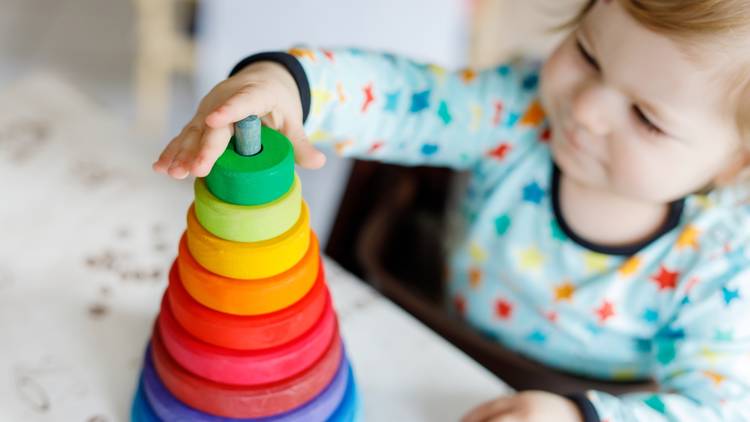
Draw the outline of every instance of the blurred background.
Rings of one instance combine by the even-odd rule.
[[[312,2],[300,0],[257,1],[252,0],[0,0],[0,89],[38,73],[54,76],[89,98],[133,130],[134,147],[143,148],[155,158],[160,150],[191,116],[201,96],[222,79],[238,60],[252,52],[285,49],[297,43],[325,46],[352,45],[390,51],[453,68],[490,65],[518,53],[542,54],[555,39],[547,30],[560,21],[562,8],[556,2],[496,0],[393,0],[371,1],[321,0]],[[305,195],[311,206],[314,226],[324,243],[329,237],[352,164],[329,153],[329,164],[323,172],[303,172]]]

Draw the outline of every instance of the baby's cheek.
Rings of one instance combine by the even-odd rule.
[[[669,172],[664,168],[664,164],[650,159],[641,151],[635,151],[631,149],[622,148],[611,151],[610,157],[609,176],[614,189],[620,193],[635,198],[644,200],[661,201],[668,196],[668,191],[672,190]]]

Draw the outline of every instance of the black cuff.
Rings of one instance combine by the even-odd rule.
[[[233,67],[229,75],[230,76],[234,75],[245,67],[253,63],[261,61],[271,61],[283,65],[290,73],[294,79],[298,88],[302,106],[302,111],[303,123],[309,115],[311,97],[309,83],[304,69],[299,61],[293,55],[283,52],[262,52],[246,57]]]
[[[592,403],[583,393],[577,393],[573,394],[565,395],[565,397],[571,400],[579,409],[583,417],[584,422],[601,422],[601,420],[596,409]]]

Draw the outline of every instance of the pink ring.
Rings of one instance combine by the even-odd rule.
[[[207,379],[221,383],[235,385],[258,385],[282,380],[298,374],[308,368],[323,355],[332,338],[338,333],[336,316],[330,302],[319,320],[304,334],[288,343],[268,349],[247,351],[230,349],[215,346],[192,337],[176,322],[169,305],[166,293],[162,300],[158,324],[161,337],[171,356],[184,368]]]

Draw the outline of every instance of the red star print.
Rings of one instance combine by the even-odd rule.
[[[510,151],[512,147],[507,143],[502,143],[502,144],[491,150],[488,153],[489,156],[498,160],[503,160]]]
[[[466,302],[464,297],[460,295],[459,295],[454,298],[454,306],[456,310],[461,316],[465,316],[466,306]]]
[[[334,60],[334,54],[332,51],[323,49],[322,51],[326,58],[333,62]]]
[[[558,317],[558,313],[554,311],[549,311],[546,315],[546,317],[549,321],[553,323],[557,322]]]
[[[599,308],[595,311],[598,316],[601,323],[605,322],[609,318],[615,315],[614,306],[610,301],[605,300]]]
[[[384,144],[384,142],[382,141],[377,141],[370,147],[368,152],[371,154],[375,152],[381,148]]]
[[[659,290],[663,290],[674,289],[676,286],[679,273],[667,270],[664,266],[661,266],[658,274],[651,279],[659,285]]]
[[[513,308],[513,304],[504,299],[500,299],[496,301],[495,309],[496,314],[499,318],[504,319],[508,319],[512,316]]]
[[[540,138],[540,142],[544,143],[548,143],[550,141],[551,137],[551,130],[548,128],[546,128],[541,134],[539,140]]]
[[[374,101],[374,97],[372,92],[373,86],[372,88],[372,83],[368,83],[363,89],[365,97],[364,104],[363,102],[362,109],[362,113],[365,113],[370,104]]]
[[[494,126],[496,126],[500,124],[501,116],[502,111],[504,107],[502,101],[495,101],[494,104],[494,112],[492,121]]]

